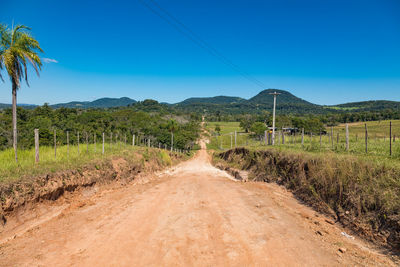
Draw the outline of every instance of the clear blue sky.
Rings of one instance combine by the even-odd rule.
[[[198,46],[144,6],[139,0],[125,1],[83,1],[1,0],[0,22],[10,24],[24,24],[30,26],[33,34],[40,42],[45,53],[42,57],[55,60],[59,63],[45,63],[39,79],[31,75],[31,86],[22,85],[18,98],[19,103],[50,104],[78,100],[92,100],[102,97],[117,97],[126,96],[139,100],[150,98],[163,102],[176,102],[192,96],[234,95],[248,98],[267,88],[285,89],[302,98],[318,104],[334,104],[361,100],[378,99],[400,100],[400,0],[326,0],[224,1],[156,0],[160,6],[175,16],[189,28],[223,55],[264,84],[263,88],[249,81]],[[11,103],[11,85],[7,82],[0,84],[0,103]]]

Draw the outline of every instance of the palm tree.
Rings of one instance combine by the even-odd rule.
[[[29,32],[30,28],[23,25],[19,25],[11,29],[4,24],[0,24],[0,78],[4,83],[4,80],[1,74],[1,70],[5,68],[11,81],[12,87],[12,113],[13,135],[13,146],[15,154],[15,159],[18,163],[17,150],[17,105],[16,107],[17,90],[20,88],[22,79],[24,79],[29,87],[28,78],[27,65],[30,63],[35,70],[38,76],[42,65],[38,52],[43,52],[37,40],[32,37]]]

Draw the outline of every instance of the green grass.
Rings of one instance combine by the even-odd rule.
[[[0,152],[0,182],[5,182],[32,176],[50,173],[62,170],[75,169],[83,166],[87,164],[97,164],[116,155],[126,155],[134,151],[141,151],[145,149],[144,147],[132,146],[121,143],[111,145],[106,143],[105,148],[105,155],[102,154],[102,144],[89,144],[87,152],[87,145],[81,143],[79,155],[77,146],[70,145],[68,154],[67,146],[61,146],[57,148],[57,156],[54,155],[54,147],[40,147],[39,151],[40,163],[35,163],[35,153],[34,149],[24,150],[18,150],[18,163],[15,162],[13,149],[8,149]]]
[[[375,135],[377,139],[384,139],[384,138],[388,139],[389,135],[390,127],[389,121],[375,121],[367,122],[368,135],[370,139],[375,139]],[[364,138],[365,134],[365,122],[358,122],[356,123],[349,123],[349,132],[350,136],[354,137],[358,136],[360,138]],[[400,120],[392,120],[392,135],[395,135],[396,137],[400,137]],[[335,127],[334,128],[335,133],[339,132],[342,137],[346,136],[345,135],[345,123]],[[330,132],[330,129],[327,128],[327,131]]]
[[[282,136],[277,137],[276,149],[287,150],[305,151],[322,154],[329,153],[350,154],[362,157],[374,161],[387,161],[392,164],[399,165],[398,161],[400,157],[400,120],[396,120],[392,122],[392,135],[397,137],[394,143],[392,141],[392,157],[389,156],[389,121],[381,121],[367,122],[368,134],[368,154],[365,153],[365,128],[364,123],[355,123],[349,124],[349,136],[350,148],[348,152],[346,151],[345,130],[345,125],[340,125],[333,128],[333,147],[330,135],[330,128],[327,128],[328,135],[322,135],[320,144],[320,136],[315,136],[305,135],[304,142],[304,146],[301,145],[301,137],[298,133],[297,136],[285,135],[285,144],[282,144]],[[210,122],[206,124],[206,128],[210,133],[211,137],[208,145],[208,149],[223,151],[231,148],[231,138],[230,133],[237,131],[237,146],[258,149],[266,149],[270,147],[265,145],[263,140],[262,142],[245,133],[239,126],[239,122]],[[217,123],[221,129],[221,135],[217,137],[214,130]],[[339,134],[339,142],[337,142],[337,134]],[[234,146],[234,138],[232,138],[232,146]]]

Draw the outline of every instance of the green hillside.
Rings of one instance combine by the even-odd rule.
[[[91,102],[87,101],[79,102],[80,101],[75,101],[67,103],[63,103],[59,104],[51,105],[51,107],[56,108],[64,107],[67,108],[85,108],[83,109],[92,108],[102,108],[121,107],[131,105],[131,104],[136,103],[136,101],[127,97],[123,97],[119,98],[103,98],[95,100]]]
[[[299,104],[303,105],[318,106],[295,96],[289,92],[284,90],[274,89],[267,89],[260,92],[260,93],[253,97],[248,100],[249,103],[260,104],[265,104],[272,105],[273,103],[273,95],[269,94],[276,92],[281,94],[277,96],[277,101],[281,104]]]
[[[239,97],[221,96],[216,96],[214,97],[197,97],[189,98],[181,102],[177,103],[179,105],[183,105],[202,104],[225,104],[240,103],[245,101],[247,100]]]
[[[362,111],[376,111],[383,110],[387,109],[398,110],[400,109],[400,102],[395,101],[379,100],[372,100],[370,101],[355,102],[349,103],[341,104],[333,106],[327,106],[325,107],[341,110]]]

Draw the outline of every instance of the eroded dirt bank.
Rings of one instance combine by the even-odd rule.
[[[9,266],[76,266],[331,266],[354,265],[386,266],[394,265],[388,258],[371,249],[363,242],[346,237],[341,234],[342,230],[325,217],[302,205],[288,192],[278,185],[251,182],[245,183],[238,182],[226,173],[212,166],[209,157],[202,144],[203,149],[192,159],[158,175],[153,179],[142,177],[148,182],[134,182],[122,187],[117,187],[82,197],[80,201],[87,205],[77,205],[46,222],[39,224],[24,234],[0,245],[0,265]]]
[[[42,206],[51,205],[61,197],[67,197],[72,198],[71,193],[81,191],[86,193],[96,191],[102,186],[115,182],[124,185],[129,183],[143,174],[149,174],[179,162],[183,159],[183,154],[171,153],[162,150],[141,148],[137,151],[127,151],[123,155],[111,157],[101,162],[94,164],[90,163],[83,167],[75,170],[64,171],[40,176],[22,179],[18,181],[12,181],[0,184],[0,234],[7,232],[10,234],[14,228],[19,228],[21,222],[33,220],[38,217],[46,216],[48,209]],[[59,205],[51,213],[58,213],[65,208],[65,205]],[[3,235],[3,239],[0,238],[0,243],[5,241]],[[16,235],[18,230],[14,230]]]
[[[240,172],[244,169],[248,171],[249,180],[269,182],[274,182],[291,190],[297,198],[330,217],[355,233],[381,246],[385,246],[398,255],[400,251],[400,238],[399,195],[400,189],[398,180],[400,170],[389,166],[372,164],[351,156],[336,157],[335,155],[315,155],[290,151],[281,151],[274,149],[252,151],[244,148],[237,148],[216,155],[215,164],[220,168],[237,175],[241,178]]]

